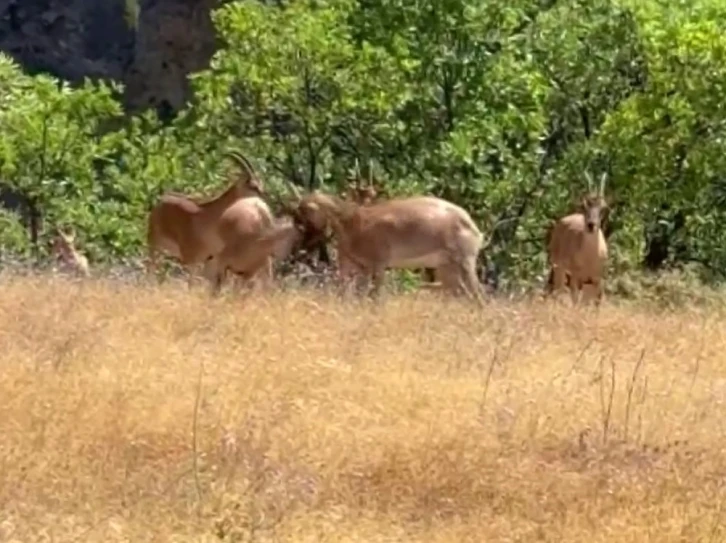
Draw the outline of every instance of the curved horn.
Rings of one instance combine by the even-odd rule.
[[[240,152],[235,150],[227,151],[227,156],[232,159],[235,163],[243,168],[249,176],[251,178],[256,177],[255,171],[248,159]]]

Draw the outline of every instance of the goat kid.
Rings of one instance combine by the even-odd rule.
[[[75,233],[71,231],[67,233],[58,229],[52,243],[51,254],[60,264],[61,270],[83,277],[90,277],[90,269],[87,257],[78,251],[75,245]]]

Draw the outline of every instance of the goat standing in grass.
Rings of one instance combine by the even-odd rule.
[[[211,199],[201,201],[179,193],[171,192],[164,194],[150,212],[148,222],[147,239],[149,255],[148,271],[155,273],[158,254],[162,251],[177,259],[190,273],[192,267],[206,263],[236,237],[258,232],[272,225],[272,214],[262,197],[265,193],[263,184],[246,158],[239,153],[233,152],[229,154],[241,168],[241,172],[225,192]]]
[[[591,191],[591,181],[588,175],[588,194],[583,197],[577,212],[563,217],[549,227],[546,238],[550,274],[546,290],[547,295],[556,292],[568,282],[573,303],[577,303],[579,297],[585,285],[591,285],[596,291],[596,304],[600,303],[603,296],[603,274],[608,255],[608,247],[602,231],[602,225],[606,219],[609,208],[604,196],[606,176],[604,173],[597,193]]]
[[[360,171],[356,160],[354,181],[349,182],[345,195],[345,199],[360,206],[368,206],[376,203],[381,191],[376,185],[373,180],[371,167],[369,162],[369,179],[364,185],[361,181]],[[337,255],[337,279],[347,288],[353,281],[360,287],[365,276],[359,274],[360,269],[354,262],[347,257],[345,251],[338,248]],[[327,218],[321,215],[316,218],[322,222],[313,224],[309,222],[308,227],[308,237],[325,240],[329,227]],[[434,269],[429,268],[424,270],[426,279],[430,283],[435,282]]]
[[[373,295],[379,294],[386,268],[435,268],[436,278],[444,288],[455,294],[465,293],[481,301],[481,291],[476,275],[476,258],[483,245],[483,236],[467,212],[458,206],[442,199],[426,196],[395,199],[364,205],[345,201],[331,195],[315,192],[302,197],[294,185],[289,185],[297,197],[296,218],[305,227],[319,228],[330,223],[338,243],[338,251],[361,273],[370,277],[373,282]]]

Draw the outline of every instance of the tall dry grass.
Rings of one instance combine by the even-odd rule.
[[[301,291],[240,300],[228,297],[210,302],[204,290],[189,293],[184,286],[142,287],[97,280],[80,284],[45,278],[3,279],[0,295],[0,541],[276,541],[293,542],[632,541],[721,541],[726,534],[724,504],[726,424],[726,329],[723,315],[693,310],[678,313],[605,305],[599,313],[538,302],[492,302],[484,312],[424,295],[389,298],[382,304],[350,303]]]

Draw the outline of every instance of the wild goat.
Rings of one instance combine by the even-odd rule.
[[[361,206],[366,206],[374,203],[380,194],[380,188],[376,188],[371,174],[366,184],[361,183],[360,171],[356,160],[356,176],[354,180],[349,182],[345,195],[346,199]],[[358,268],[355,264],[346,257],[344,252],[337,251],[338,280],[346,284],[353,280]],[[428,268],[423,270],[425,280],[430,283],[435,282],[434,269]],[[324,242],[326,236],[324,232],[318,231],[316,236]],[[323,228],[323,230],[327,230],[327,222]],[[316,234],[309,234],[311,237]]]
[[[241,173],[223,194],[202,202],[179,193],[171,192],[162,195],[161,199],[151,210],[148,221],[147,239],[149,255],[149,272],[155,272],[159,253],[164,252],[177,259],[189,272],[193,266],[205,263],[213,256],[221,251],[227,243],[233,242],[236,237],[258,232],[272,224],[272,214],[262,197],[265,193],[263,184],[246,158],[240,153],[232,152],[228,154],[241,168]]]
[[[295,242],[297,251],[302,251],[308,256],[298,261],[311,269],[317,268],[321,264],[331,264],[327,244],[330,237],[330,221],[325,217],[321,216],[321,222],[313,224],[309,222],[301,231],[301,235]],[[370,178],[367,184],[362,184],[358,165],[356,160],[355,178],[350,179],[344,194],[344,198],[359,205],[367,205],[375,201],[378,195],[378,191]],[[337,277],[338,281],[345,281],[355,275],[356,267],[346,259],[343,253],[337,251],[336,259]],[[283,213],[293,217],[297,216],[296,203],[290,204],[283,204]],[[314,254],[318,254],[318,266],[310,256]],[[293,192],[298,197],[297,192]]]
[[[352,202],[360,206],[366,206],[374,203],[378,195],[378,191],[373,184],[371,177],[366,185],[361,185],[359,171],[354,182],[349,183],[346,196],[348,201]],[[338,276],[340,281],[345,282],[351,280],[356,273],[358,268],[353,261],[347,258],[345,252],[338,250],[337,255]]]
[[[563,217],[550,226],[547,232],[546,240],[550,273],[546,290],[548,295],[559,290],[568,282],[573,303],[577,302],[584,285],[592,285],[596,291],[596,303],[600,304],[603,294],[603,270],[608,257],[608,247],[602,231],[602,225],[607,218],[609,208],[604,196],[606,174],[602,175],[598,193],[593,193],[591,189],[592,182],[588,174],[588,194],[582,198],[577,212]]]
[[[379,294],[386,268],[413,268],[430,267],[436,269],[436,277],[446,289],[455,294],[463,292],[481,301],[481,293],[475,270],[477,255],[483,245],[483,236],[467,212],[458,206],[438,198],[426,196],[387,200],[363,206],[317,191],[302,197],[295,186],[289,184],[297,199],[296,220],[306,228],[318,229],[330,223],[338,243],[338,250],[358,271],[371,277],[373,282],[373,295]]]
[[[269,286],[272,277],[271,266],[274,259],[283,260],[289,255],[302,236],[299,225],[289,219],[277,220],[273,225],[258,233],[236,238],[233,242],[227,244],[221,252],[211,258],[208,264],[207,273],[212,285],[212,290],[215,294],[220,291],[226,274],[230,271],[246,282],[259,277],[265,286]]]
[[[58,228],[51,247],[51,255],[60,262],[62,270],[77,274],[84,277],[90,277],[90,270],[88,261],[85,255],[81,254],[75,247],[75,232],[72,231],[66,232]]]

